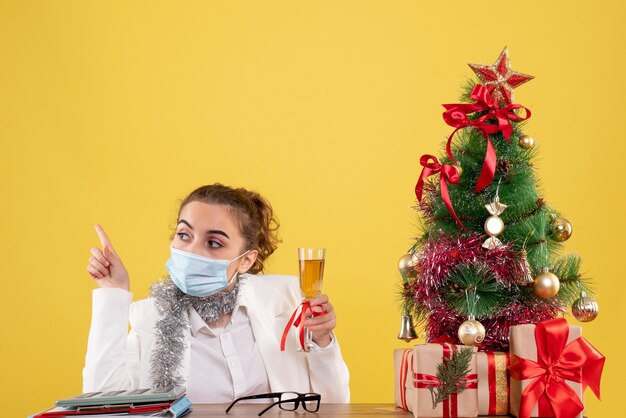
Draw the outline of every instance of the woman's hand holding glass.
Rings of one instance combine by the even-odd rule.
[[[331,333],[336,325],[336,315],[332,304],[330,303],[327,295],[323,294],[311,300],[311,309],[315,311],[322,311],[321,307],[325,308],[327,312],[325,315],[317,316],[313,316],[305,321],[304,325],[309,332],[311,333],[313,342],[323,348],[329,345],[331,341]]]
[[[325,347],[329,345],[331,341],[331,333],[335,326],[336,322],[336,316],[332,305],[329,301],[328,296],[321,293],[323,283],[326,251],[324,248],[298,248],[299,270],[300,287],[304,298],[306,302],[302,308],[307,310],[304,313],[306,319],[303,324],[304,328],[304,342],[302,345],[303,351],[310,351],[313,347],[312,342],[321,347]],[[307,309],[308,304],[311,310]]]
[[[99,224],[95,228],[100,240],[102,248],[94,247],[90,250],[92,255],[89,259],[87,270],[91,276],[101,288],[117,288],[129,290],[129,275],[120,258],[107,235]]]

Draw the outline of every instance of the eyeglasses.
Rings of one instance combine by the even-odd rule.
[[[321,399],[321,395],[316,393],[308,393],[304,394],[295,392],[276,392],[274,393],[270,393],[246,396],[235,399],[226,410],[226,414],[238,402],[244,400],[271,398],[278,398],[279,400],[273,403],[257,414],[260,416],[276,405],[283,410],[294,411],[302,404],[303,408],[308,412],[318,412]]]

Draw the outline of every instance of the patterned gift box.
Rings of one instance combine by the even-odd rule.
[[[476,357],[478,380],[478,414],[491,416],[500,415],[509,415],[510,380],[509,382],[509,353],[501,352],[477,352]]]

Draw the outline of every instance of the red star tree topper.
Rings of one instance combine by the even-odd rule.
[[[483,85],[487,88],[491,95],[506,106],[514,103],[513,94],[513,89],[526,82],[534,78],[534,76],[521,73],[512,70],[510,66],[507,47],[505,47],[493,65],[486,65],[468,64],[478,77]]]

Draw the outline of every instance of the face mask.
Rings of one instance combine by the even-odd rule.
[[[180,290],[187,294],[192,296],[203,297],[209,296],[219,292],[229,286],[237,275],[236,272],[229,281],[227,277],[227,269],[230,263],[246,255],[251,250],[249,250],[232,260],[227,260],[213,259],[179,250],[171,247],[171,256],[166,264],[166,268],[172,280]]]

